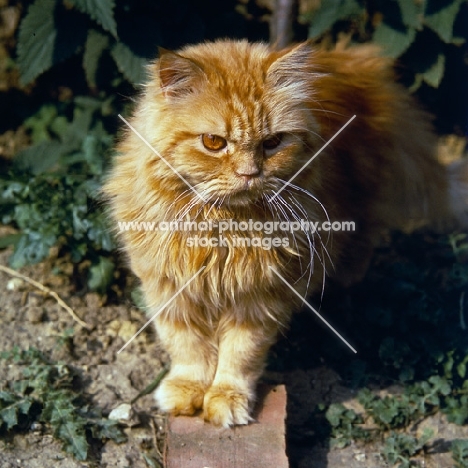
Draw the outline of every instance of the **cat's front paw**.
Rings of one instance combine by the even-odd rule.
[[[204,411],[204,419],[218,426],[229,427],[233,425],[244,425],[249,423],[252,419],[249,413],[249,395],[241,389],[232,386],[224,385],[215,385],[209,389],[205,396],[203,405]]]
[[[162,411],[177,415],[192,415],[203,406],[203,401],[205,390],[205,386],[199,382],[188,380],[175,378],[173,379],[169,378],[164,380],[156,391],[154,397],[159,407]]]

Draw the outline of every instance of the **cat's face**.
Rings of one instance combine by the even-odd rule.
[[[216,204],[245,205],[274,194],[311,156],[311,151],[319,145],[319,139],[314,131],[317,127],[306,98],[311,95],[312,69],[309,58],[310,50],[304,46],[281,56],[271,52],[264,46],[259,44],[254,47],[242,43],[216,43],[185,49],[181,55],[163,51],[153,71],[156,75],[156,82],[160,88],[155,96],[158,103],[158,126],[163,134],[157,143],[161,154],[196,190],[205,200]],[[168,171],[167,177],[178,177]]]

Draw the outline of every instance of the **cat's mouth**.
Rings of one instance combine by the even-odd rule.
[[[264,186],[263,182],[257,179],[251,179],[242,183],[236,184],[227,195],[224,199],[226,204],[233,205],[245,205],[250,204],[255,202],[262,197]]]

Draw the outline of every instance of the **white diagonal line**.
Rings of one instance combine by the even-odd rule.
[[[268,267],[289,287],[294,294],[302,300],[307,307],[319,317],[322,322],[326,324],[354,353],[358,353],[343,337],[338,331],[323,318],[315,308],[311,305],[290,285],[286,279],[271,266]]]
[[[120,114],[118,114],[118,117],[138,136],[153,152],[155,154],[165,163],[190,189],[204,202],[208,201],[202,197],[202,195],[179,173],[152,145]]]
[[[343,127],[334,134],[315,154],[282,186],[273,196],[269,201],[273,201],[292,181],[294,179],[322,152],[356,117],[354,114],[343,126]]]
[[[158,310],[140,329],[118,352],[116,353],[118,354],[126,348],[145,328],[156,318],[158,314],[178,296],[206,267],[204,266],[199,269],[185,285],[181,288],[161,307]]]

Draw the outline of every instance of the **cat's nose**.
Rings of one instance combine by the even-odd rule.
[[[247,187],[251,185],[253,181],[253,179],[257,178],[260,174],[260,170],[256,169],[258,170],[252,171],[245,171],[241,172],[237,171],[235,172],[236,176],[240,178],[244,183]]]

